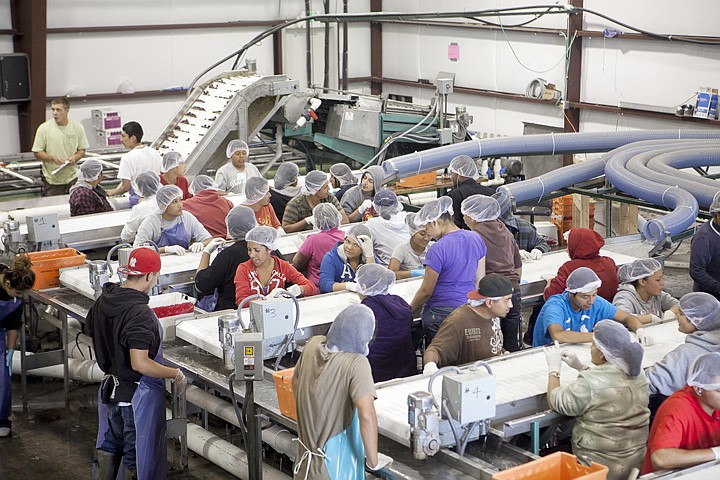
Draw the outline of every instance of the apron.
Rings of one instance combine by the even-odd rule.
[[[161,233],[156,243],[158,247],[162,247],[174,245],[182,246],[185,250],[189,248],[189,237],[181,218],[176,225],[169,229],[163,230],[161,228]]]
[[[139,203],[139,196],[134,190],[132,185],[131,184],[129,191],[129,208],[132,208]]]
[[[12,389],[10,372],[6,365],[6,352],[7,348],[6,339],[6,328],[0,328],[0,419],[5,420],[9,419],[12,405],[11,397]],[[22,301],[16,299],[12,300],[0,301],[0,322],[6,317],[22,306]]]

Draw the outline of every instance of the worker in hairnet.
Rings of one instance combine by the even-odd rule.
[[[308,235],[299,248],[292,261],[294,267],[300,271],[307,271],[307,278],[316,285],[320,286],[320,268],[325,255],[339,243],[344,241],[345,233],[338,228],[342,219],[340,212],[330,203],[320,203],[313,208],[314,224],[321,232]]]
[[[249,259],[238,266],[235,276],[235,299],[237,304],[250,295],[257,294],[268,296],[277,288],[285,289],[297,297],[303,296],[308,297],[319,293],[318,288],[298,271],[288,262],[272,254],[277,248],[278,230],[267,226],[258,226],[247,232],[245,239],[247,243]]]
[[[514,237],[520,251],[520,254],[523,260],[540,260],[544,254],[551,250],[544,237],[538,234],[535,226],[530,222],[514,216],[512,212],[511,199],[511,195],[497,192],[492,196],[499,202],[501,213],[500,218]]]
[[[513,287],[512,306],[507,316],[501,319],[500,323],[503,334],[503,348],[511,353],[521,349],[520,339],[522,319],[521,314],[521,302],[520,281],[522,274],[522,260],[517,246],[511,234],[499,218],[500,214],[500,208],[498,202],[493,198],[478,194],[468,197],[463,201],[461,206],[464,222],[469,229],[477,233],[482,237],[487,249],[485,260],[485,274],[494,273],[502,275],[511,281]]]
[[[205,296],[197,303],[199,307],[207,311],[214,311],[228,309],[236,309],[234,280],[239,264],[250,260],[247,244],[245,240],[246,234],[257,225],[255,214],[249,207],[240,205],[230,210],[225,219],[229,246],[221,248],[227,244],[224,238],[214,238],[204,248],[195,276],[195,285],[197,290]],[[211,257],[216,251],[218,252],[211,264]]]
[[[320,203],[330,203],[341,213],[342,219],[341,224],[348,224],[348,219],[339,202],[329,191],[329,176],[324,172],[317,170],[313,170],[305,176],[304,186],[300,189],[300,194],[295,197],[288,202],[282,220],[282,226],[287,233],[314,229],[313,208]]]
[[[294,163],[283,163],[278,168],[274,177],[274,183],[270,190],[270,203],[275,211],[277,217],[282,221],[287,203],[293,198],[299,194],[301,188],[298,184],[299,167]]]
[[[315,336],[308,341],[295,368],[292,384],[296,404],[298,421],[298,450],[294,473],[295,480],[365,480],[365,467],[373,471],[378,471],[392,463],[392,458],[378,452],[377,418],[374,405],[376,395],[370,365],[366,357],[375,332],[375,322],[373,311],[365,305],[350,305],[337,315],[326,336]]]
[[[141,246],[150,241],[154,242],[159,248],[161,253],[168,253],[178,255],[184,255],[188,247],[192,253],[200,253],[210,241],[213,238],[193,214],[183,211],[182,192],[176,185],[168,185],[160,188],[156,195],[156,203],[158,208],[155,213],[144,219],[139,228],[134,243],[135,247]]]
[[[220,192],[236,194],[240,194],[244,193],[245,183],[249,178],[261,176],[260,172],[253,164],[248,161],[249,157],[249,148],[246,142],[239,140],[231,140],[226,147],[226,156],[229,161],[217,170],[215,178],[216,183]]]
[[[193,197],[182,202],[184,210],[194,215],[198,221],[202,224],[212,237],[224,239],[227,237],[227,232],[225,220],[227,215],[235,205],[227,199],[219,195],[217,188],[212,178],[206,175],[197,175],[191,183],[189,190]]]
[[[513,284],[505,277],[498,274],[488,274],[480,280],[478,287],[467,294],[467,303],[457,308],[445,319],[432,342],[425,350],[423,374],[432,374],[440,367],[468,364],[503,354],[503,340],[500,319],[506,316],[513,305]]]
[[[371,366],[373,378],[376,383],[386,381],[395,378],[401,378],[417,374],[417,363],[411,331],[413,320],[411,307],[402,297],[389,293],[389,289],[395,282],[395,274],[380,264],[367,264],[359,266],[356,275],[357,292],[362,304],[372,309],[375,319],[375,339],[371,345],[368,360]]]
[[[102,173],[103,168],[101,163],[97,160],[93,159],[87,159],[80,166],[77,173],[77,181],[70,189],[69,203],[71,216],[75,216],[114,211],[108,200],[107,194],[104,189],[100,184],[103,178]]]
[[[130,212],[130,216],[126,222],[121,233],[121,241],[130,243],[134,241],[138,229],[143,220],[157,211],[156,194],[160,187],[160,183],[159,176],[153,172],[142,172],[136,177],[135,182],[138,187],[139,198],[138,204],[133,207]]]
[[[281,228],[281,223],[277,216],[270,202],[269,182],[264,177],[253,177],[248,179],[245,185],[245,199],[242,203],[251,208],[255,213],[258,225],[269,226],[276,229]],[[281,234],[285,234],[282,230]]]
[[[476,180],[480,177],[476,163],[474,159],[466,155],[460,155],[453,158],[448,168],[452,183],[452,188],[446,195],[452,199],[453,213],[453,220],[458,227],[464,229],[469,229],[464,220],[461,210],[461,206],[463,201],[470,196],[479,194],[489,197],[495,193],[493,189],[479,184]]]
[[[160,171],[160,181],[162,186],[169,185],[175,185],[183,192],[182,201],[192,197],[192,195],[189,190],[189,184],[187,180],[184,176],[185,170],[185,160],[180,153],[173,151],[165,153],[162,158],[162,165]]]
[[[332,188],[332,192],[338,200],[341,200],[343,196],[347,191],[358,183],[356,178],[351,169],[346,163],[338,163],[331,166],[329,171],[330,175],[330,184]]]
[[[693,281],[693,292],[706,292],[720,299],[720,190],[715,195],[712,203],[708,211],[712,215],[712,219],[707,221],[697,229],[692,238],[691,245],[689,273]]]
[[[643,348],[623,326],[611,320],[602,320],[595,325],[590,352],[590,365],[573,351],[555,346],[544,348],[549,370],[547,392],[547,403],[550,408],[564,415],[575,417],[576,422],[572,431],[572,450],[577,457],[584,456],[609,468],[608,480],[626,480],[633,469],[639,469],[642,464],[648,435],[649,416],[647,387],[648,381],[642,371]],[[578,371],[577,379],[569,385],[560,386],[561,365],[563,361]]]
[[[405,220],[406,213],[394,192],[386,188],[380,188],[373,198],[373,207],[378,216],[367,220],[366,225],[372,233],[375,253],[379,263],[384,266],[388,266],[394,249],[398,245],[410,241],[410,233]]]
[[[612,303],[625,311],[638,317],[642,323],[646,324],[655,321],[676,319],[680,312],[679,301],[663,290],[664,284],[662,265],[654,258],[644,258],[622,265],[618,270],[618,278],[620,285],[618,292],[615,296]]]
[[[425,257],[431,238],[424,229],[417,226],[414,220],[418,213],[408,213],[405,217],[405,222],[408,228],[410,235],[410,239],[406,242],[396,245],[392,252],[388,268],[394,272],[398,280],[414,277],[423,276],[425,272],[424,265]]]
[[[592,341],[592,332],[596,323],[604,319],[613,319],[623,324],[635,332],[640,343],[644,345],[652,344],[652,338],[646,334],[642,323],[638,318],[615,306],[597,294],[602,282],[594,271],[586,267],[579,267],[568,276],[564,293],[550,297],[543,306],[534,329],[533,347],[549,345],[556,341],[560,343],[586,343]]]
[[[342,242],[338,242],[336,247],[330,249],[321,262],[319,287],[322,293],[337,291],[357,291],[357,285],[355,281],[356,271],[362,264],[375,263],[372,234],[364,224],[359,224],[351,227],[346,233]]]
[[[445,318],[456,308],[466,303],[466,292],[477,288],[479,282],[485,274],[485,266],[486,246],[481,237],[475,233],[460,229],[453,221],[454,212],[451,199],[447,196],[429,202],[422,207],[414,221],[417,226],[424,229],[436,242],[430,246],[425,258],[425,272],[422,283],[411,303],[414,313],[420,312],[424,331],[426,345],[430,345],[434,336]]]
[[[673,394],[660,406],[650,431],[642,474],[650,473],[656,470],[686,468],[707,462],[720,460],[720,352],[712,352],[699,355],[691,365],[686,378],[687,385]]]
[[[377,215],[374,211],[372,201],[375,195],[383,185],[384,177],[384,170],[378,165],[370,167],[362,173],[359,184],[348,189],[342,197],[341,201],[342,207],[347,215],[350,222],[355,222],[364,221]]]

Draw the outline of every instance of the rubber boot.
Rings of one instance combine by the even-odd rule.
[[[132,470],[125,468],[125,473],[124,480],[137,480],[137,472],[136,470]]]
[[[101,450],[96,449],[97,467],[96,480],[115,480],[118,473],[122,456]]]

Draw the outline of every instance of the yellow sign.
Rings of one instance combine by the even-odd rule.
[[[254,355],[254,347],[252,346],[248,346],[250,347],[245,347],[245,355]]]

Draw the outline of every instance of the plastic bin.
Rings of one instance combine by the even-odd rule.
[[[163,329],[164,337],[165,340],[173,340],[175,337],[175,328],[178,321],[186,318],[194,313],[194,304],[197,299],[179,292],[172,292],[170,293],[150,296],[149,306],[154,311],[158,318]]]
[[[292,387],[292,381],[294,374],[294,368],[282,370],[273,373],[273,377],[278,398],[279,407],[282,414],[294,420],[297,420],[296,405]]]
[[[32,252],[27,254],[33,264],[31,268],[37,277],[33,288],[39,290],[58,287],[60,286],[59,271],[62,268],[84,265],[86,256],[74,249],[70,248],[61,249],[37,252]]]
[[[436,181],[436,173],[437,172],[433,171],[409,177],[404,178],[399,181],[398,185],[404,187],[419,187],[435,185]]]
[[[603,480],[607,479],[608,471],[608,467],[593,462],[589,467],[579,464],[575,455],[570,454],[563,452],[556,452],[540,459],[499,472],[492,476],[492,480],[522,480],[526,479],[541,480]]]

